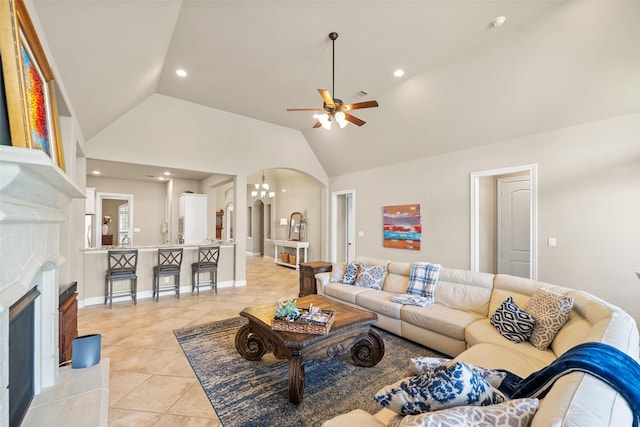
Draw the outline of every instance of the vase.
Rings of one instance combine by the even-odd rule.
[[[103,224],[102,229],[102,233],[103,235],[107,235],[108,233],[108,224]]]

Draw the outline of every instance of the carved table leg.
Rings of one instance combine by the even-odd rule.
[[[384,355],[384,342],[377,332],[370,330],[367,334],[358,339],[358,341],[352,346],[351,353],[352,360],[357,366],[366,367],[370,367],[376,365],[381,360]]]
[[[252,330],[249,325],[245,325],[238,330],[235,339],[235,345],[238,352],[245,359],[253,361],[261,359],[264,354],[266,353],[267,349],[261,337]]]
[[[288,381],[289,401],[292,403],[301,403],[304,395],[304,379],[305,375],[304,366],[302,365],[300,356],[293,356],[289,365],[289,377]]]

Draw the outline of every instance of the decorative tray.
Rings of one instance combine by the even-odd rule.
[[[335,311],[321,311],[312,313],[305,309],[301,309],[299,317],[292,321],[275,318],[271,320],[271,326],[272,330],[291,332],[310,334],[327,334],[330,330],[335,320]]]

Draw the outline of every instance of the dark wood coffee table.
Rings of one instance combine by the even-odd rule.
[[[311,295],[296,299],[299,308],[307,308],[310,303],[323,310],[335,310],[335,320],[329,332],[324,335],[319,335],[271,330],[271,321],[274,317],[276,303],[246,308],[239,314],[248,319],[249,323],[238,330],[235,340],[236,349],[246,360],[259,360],[268,351],[272,352],[276,358],[290,360],[288,381],[289,401],[293,403],[301,403],[304,393],[304,364],[312,360],[327,361],[338,355],[350,354],[354,365],[365,367],[375,366],[384,356],[384,341],[371,325],[377,321],[377,314],[351,307],[318,295]]]

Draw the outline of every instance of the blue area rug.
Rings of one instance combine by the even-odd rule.
[[[248,322],[245,318],[237,317],[208,324],[173,331],[224,427],[258,427],[262,426],[295,427],[319,427],[324,421],[337,415],[359,408],[375,414],[380,408],[372,397],[379,389],[407,376],[409,357],[422,356],[445,357],[439,353],[378,329],[385,343],[385,356],[375,367],[366,368],[354,366],[348,357],[336,358],[326,362],[310,362],[305,365],[305,386],[303,403],[293,404],[288,402],[288,361],[277,359],[269,352],[259,361],[246,361],[235,350],[235,334],[240,327]]]

